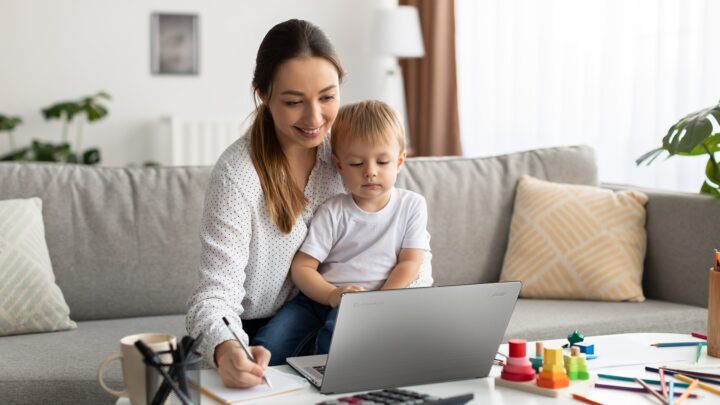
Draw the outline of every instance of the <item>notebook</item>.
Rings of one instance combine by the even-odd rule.
[[[209,396],[219,402],[226,404],[238,403],[287,393],[303,389],[310,386],[305,379],[301,377],[279,371],[272,368],[268,368],[265,374],[270,381],[273,387],[272,389],[265,385],[261,385],[246,389],[226,388],[216,370],[201,370],[200,377],[203,395]]]

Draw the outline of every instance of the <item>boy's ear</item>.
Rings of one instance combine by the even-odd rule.
[[[405,151],[404,151],[402,152],[401,152],[398,158],[397,169],[400,170],[404,164],[405,158],[406,160],[406,155],[407,155]]]

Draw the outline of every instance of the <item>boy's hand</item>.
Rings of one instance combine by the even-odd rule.
[[[365,291],[363,287],[352,285],[347,285],[349,286],[338,287],[331,291],[329,295],[328,301],[330,306],[334,308],[338,306],[340,302],[341,298],[344,293]]]

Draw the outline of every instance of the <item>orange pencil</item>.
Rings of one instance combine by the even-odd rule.
[[[581,395],[574,393],[573,392],[572,397],[572,398],[584,403],[592,405],[603,405],[602,403],[595,401]]]

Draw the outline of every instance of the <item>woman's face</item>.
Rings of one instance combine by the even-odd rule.
[[[271,96],[269,100],[263,98],[270,110],[273,118],[277,137],[284,151],[295,148],[311,149],[319,145],[329,131],[336,117],[339,107],[339,80],[338,73],[333,64],[324,58],[316,57],[299,57],[288,60],[279,66],[272,84]]]

